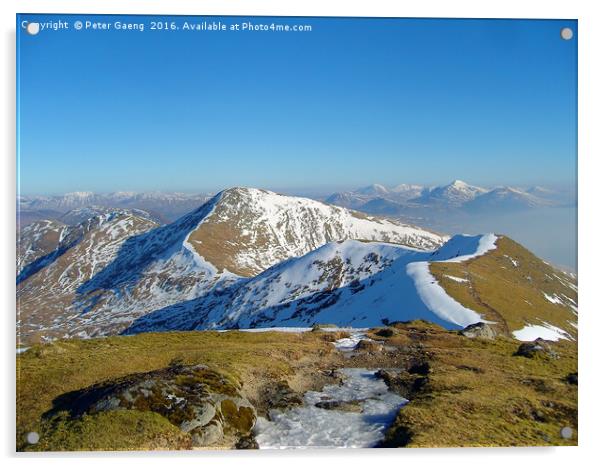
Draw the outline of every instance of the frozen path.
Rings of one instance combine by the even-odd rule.
[[[255,429],[256,440],[261,448],[281,449],[292,448],[350,448],[373,447],[383,439],[385,430],[394,419],[398,411],[407,401],[403,398],[389,391],[384,382],[374,376],[375,370],[349,368],[339,371],[344,378],[343,385],[328,385],[320,392],[309,391],[305,394],[303,406],[284,411],[274,411],[270,412],[271,422],[263,418],[258,419]],[[315,404],[322,401],[358,402],[362,412],[350,412],[333,409],[317,408]]]
[[[386,428],[391,424],[400,408],[408,401],[389,391],[385,383],[375,376],[376,369],[345,368],[337,371],[343,378],[342,384],[326,385],[321,392],[311,391],[305,393],[303,405],[285,411],[275,410],[270,412],[270,421],[264,418],[258,418],[254,431],[259,448],[266,449],[309,448],[359,448],[374,447],[383,439]],[[350,337],[338,340],[333,344],[341,351],[351,351],[365,334],[360,330],[355,330]],[[320,408],[315,405],[321,402],[343,402],[353,407],[353,412],[345,410]]]

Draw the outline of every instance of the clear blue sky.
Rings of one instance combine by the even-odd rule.
[[[577,25],[575,21],[501,20],[332,19],[253,19],[255,23],[310,24],[313,32],[294,32],[75,31],[72,21],[83,20],[150,22],[152,17],[25,15],[18,19],[18,115],[21,194],[51,194],[71,191],[164,190],[203,191],[241,185],[281,189],[331,190],[376,182],[393,185],[404,182],[443,183],[458,178],[477,184],[574,184],[576,148]],[[32,37],[19,27],[22,20],[41,21],[70,20],[70,31],[43,31]],[[568,25],[576,32],[572,41],[561,40],[560,29]],[[244,22],[244,18],[220,18],[227,24]],[[161,19],[183,23],[185,17]]]

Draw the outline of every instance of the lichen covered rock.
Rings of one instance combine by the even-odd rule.
[[[120,379],[106,382],[64,395],[55,401],[55,408],[48,415],[58,411],[67,411],[73,417],[120,409],[125,410],[150,411],[160,414],[191,437],[193,446],[208,446],[220,442],[226,434],[236,439],[249,434],[255,424],[256,414],[254,407],[241,393],[241,385],[235,378],[202,365],[189,366],[178,365],[145,373],[133,374]]]

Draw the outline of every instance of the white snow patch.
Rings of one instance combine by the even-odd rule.
[[[507,255],[505,255],[503,256],[510,260],[514,267],[519,267],[519,265],[520,265],[518,261]]]
[[[551,296],[547,294],[544,292],[542,292],[546,299],[553,304],[564,305],[563,301],[556,295],[555,294]]]
[[[441,247],[437,252],[448,255],[450,251],[458,250],[455,256],[442,261],[445,262],[461,262],[484,255],[487,252],[496,248],[496,243],[497,237],[492,233],[488,233],[480,236],[459,235],[455,236]],[[478,237],[478,243],[475,249],[474,240]]]
[[[349,337],[345,338],[339,339],[334,342],[333,343],[336,349],[344,352],[348,351],[352,351],[356,347],[360,340],[364,339],[373,341],[370,339],[365,337],[365,333],[366,329],[357,330],[351,332]]]
[[[450,279],[459,283],[465,283],[469,282],[469,280],[462,278],[449,275],[444,275],[445,277]]]
[[[571,339],[570,335],[563,330],[550,324],[544,322],[543,325],[535,325],[529,324],[519,330],[512,332],[516,339],[522,341],[533,341],[540,338],[551,341],[557,341],[561,339]]]
[[[474,311],[463,306],[447,294],[430,272],[428,262],[415,262],[407,264],[406,268],[406,272],[413,280],[419,296],[428,309],[444,320],[464,327],[482,320],[480,315]]]

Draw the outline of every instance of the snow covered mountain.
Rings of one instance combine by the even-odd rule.
[[[501,212],[506,211],[515,211],[539,207],[552,206],[553,202],[543,199],[524,191],[515,188],[505,187],[499,187],[483,193],[464,204],[464,209],[471,212],[480,211],[484,211],[488,212],[495,211]]]
[[[335,193],[325,199],[326,203],[354,209],[360,209],[365,206],[368,202],[378,200],[385,200],[394,203],[403,203],[420,196],[425,189],[422,185],[402,184],[389,189],[378,183],[352,191]]]
[[[305,254],[329,242],[356,239],[368,241],[383,241],[424,249],[432,249],[442,244],[446,238],[438,234],[400,223],[368,216],[308,199],[283,196],[267,191],[244,188],[232,188],[219,194],[199,208],[168,225],[160,226],[155,222],[132,211],[98,216],[72,227],[52,223],[32,227],[31,238],[45,238],[45,249],[22,260],[17,289],[21,335],[40,333],[49,336],[99,335],[119,331],[146,313],[201,296],[216,287],[224,287],[244,277],[251,277],[284,260]],[[23,243],[23,250],[33,249],[34,239]]]
[[[329,243],[300,257],[288,259],[251,278],[242,278],[226,286],[219,286],[206,295],[147,314],[136,321],[125,333],[130,334],[149,331],[183,330],[220,328],[307,327],[317,323],[333,323],[340,326],[367,327],[379,326],[388,321],[426,320],[450,329],[460,329],[475,322],[488,321],[500,334],[521,339],[534,339],[540,336],[551,339],[576,339],[576,288],[573,277],[555,270],[506,237],[487,234],[474,236],[457,235],[435,251],[422,251],[398,245],[350,240]],[[507,291],[510,282],[514,290],[510,297]],[[478,270],[478,275],[471,272],[472,266]]]
[[[354,191],[335,193],[326,198],[325,202],[352,208],[371,214],[395,216],[417,216],[428,215],[428,209],[436,209],[440,212],[467,213],[479,213],[485,210],[492,212],[498,211],[503,212],[533,208],[566,205],[571,205],[571,198],[570,193],[557,192],[550,189],[539,187],[530,188],[525,190],[507,186],[488,188],[470,185],[460,180],[456,180],[451,183],[441,186],[427,187],[405,184],[389,189],[381,185],[374,185]]]
[[[278,326],[307,327],[317,322],[332,323],[342,326],[366,327],[382,325],[383,320],[402,320],[423,319],[435,322],[448,328],[460,328],[480,320],[479,315],[448,298],[430,275],[425,261],[453,259],[465,253],[483,254],[496,238],[491,234],[486,237],[455,237],[436,251],[422,251],[402,246],[377,242],[368,243],[352,240],[329,243],[301,257],[287,260],[248,280],[242,280],[225,289],[221,288],[196,300],[179,304],[140,319],[126,332],[135,333],[142,331],[205,328],[246,328]]]
[[[484,188],[470,185],[460,180],[456,180],[447,185],[433,188],[426,191],[419,197],[413,200],[415,202],[421,204],[437,204],[442,203],[454,207],[459,207],[465,203],[473,200],[478,196],[488,191]]]

